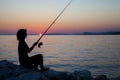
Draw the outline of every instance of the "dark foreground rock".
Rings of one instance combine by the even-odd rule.
[[[87,70],[78,71],[70,72],[72,73],[68,72],[63,72],[51,70],[46,71],[42,73],[40,71],[30,70],[18,65],[12,63],[6,60],[2,60],[1,62],[0,60],[0,80],[110,80],[106,77],[108,76],[102,75],[100,75],[95,78],[95,79],[91,76],[91,72]],[[120,80],[120,77],[116,78],[111,80]]]

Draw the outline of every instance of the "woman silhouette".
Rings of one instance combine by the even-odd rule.
[[[42,72],[43,71],[49,70],[49,68],[45,68],[43,65],[43,56],[44,55],[40,54],[33,56],[29,57],[28,54],[29,53],[32,51],[37,44],[37,42],[36,42],[32,45],[33,46],[29,48],[25,41],[25,39],[27,36],[27,30],[25,29],[19,29],[17,33],[17,40],[19,41],[18,46],[18,53],[20,65],[25,66],[23,67],[30,68],[32,66],[36,66],[36,68],[39,64]]]

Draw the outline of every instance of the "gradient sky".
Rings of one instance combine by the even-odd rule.
[[[50,32],[61,33],[65,32],[65,33],[84,32],[95,32],[114,31],[120,31],[120,0],[73,0],[72,4],[68,7],[66,11],[65,11],[54,25],[49,31],[50,34]],[[16,33],[18,29],[23,28],[27,29],[29,33],[41,33],[45,31],[45,30],[56,17],[66,5],[69,1],[70,0],[0,0],[0,34],[11,33]]]

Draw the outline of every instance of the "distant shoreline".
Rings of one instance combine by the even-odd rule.
[[[116,32],[82,32],[68,33],[47,33],[44,35],[120,35],[120,31]],[[15,35],[17,34],[11,33],[1,33],[0,35]],[[27,35],[39,35],[37,34],[27,33],[29,34]]]
[[[47,35],[59,35],[57,36],[64,35],[120,35],[120,34],[44,34]],[[0,36],[8,35],[12,36],[10,35],[16,35],[14,34],[0,34]],[[27,34],[30,35],[38,35],[36,34]]]

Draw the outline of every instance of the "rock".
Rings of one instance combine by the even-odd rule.
[[[80,80],[79,76],[74,74],[75,73],[68,73],[64,78],[64,80]]]
[[[2,79],[3,80],[4,80],[12,76],[13,74],[13,72],[17,66],[5,60],[1,61],[0,60],[0,80]]]
[[[111,78],[110,80],[120,80],[120,76],[119,76],[115,78]]]
[[[51,78],[57,80],[59,80],[62,76],[63,75],[67,74],[64,72],[60,72],[52,70],[48,70],[48,71],[43,72],[43,74],[51,79]]]
[[[27,69],[24,67],[17,65],[14,64],[9,62],[10,61],[2,60],[4,61],[0,61],[0,80],[50,80],[46,78],[48,77],[46,77],[40,72]]]
[[[98,76],[94,79],[93,78],[90,71],[86,70],[79,71],[69,72],[64,72],[52,70],[49,70],[42,73],[39,71],[33,70],[32,68],[30,69],[26,69],[26,68],[19,65],[14,64],[6,60],[2,60],[1,62],[0,60],[0,80],[109,80],[107,77],[108,76],[102,75]],[[120,80],[120,77],[112,79],[113,80]]]
[[[106,75],[100,75],[96,77],[95,80],[109,80]]]
[[[74,71],[74,73],[77,77],[78,75],[79,80],[93,80],[93,78],[90,71],[86,70],[81,70],[83,71]]]
[[[50,71],[45,71],[43,74],[48,77],[50,78],[48,79],[59,80],[93,80],[93,77],[91,76],[91,72],[90,72],[87,70],[79,71],[75,71],[72,73],[68,72],[70,73],[66,72],[60,72],[52,70],[48,70]]]
[[[20,75],[16,77],[13,77],[6,80],[50,80],[41,73],[39,72],[31,72],[29,73],[25,73]]]

